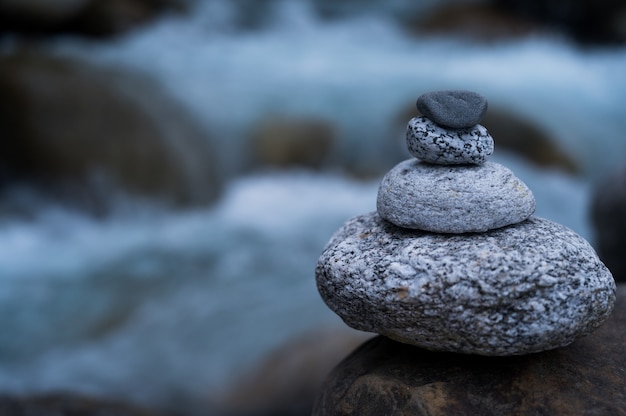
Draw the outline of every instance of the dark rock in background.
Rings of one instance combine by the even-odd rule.
[[[476,41],[489,42],[508,40],[519,38],[535,33],[540,33],[546,31],[543,27],[526,19],[488,4],[478,3],[461,4],[451,3],[440,7],[424,16],[416,16],[414,20],[406,25],[409,31],[418,35],[439,35],[454,36]]]
[[[621,0],[584,0],[580,1],[564,0],[547,1],[535,0],[500,0],[431,2],[427,5],[408,1],[395,2],[384,10],[379,10],[375,1],[359,1],[360,10],[375,14],[386,13],[408,30],[422,35],[427,34],[448,35],[483,41],[492,41],[512,39],[536,33],[561,33],[582,44],[624,44],[626,40],[626,3]],[[354,9],[354,2],[332,2],[328,0],[315,0],[314,6],[321,15],[330,18],[344,17]]]
[[[316,400],[313,416],[368,415],[501,415],[505,414],[528,415],[626,415],[626,286],[619,284],[617,302],[612,316],[594,333],[564,348],[529,355],[509,357],[485,357],[447,353],[436,353],[393,341],[381,336],[368,341],[355,351],[334,369]]]
[[[564,35],[576,42],[585,45],[622,44],[626,43],[626,3],[621,0],[585,0],[581,1],[561,0],[550,1],[532,0],[489,0],[480,2],[448,2],[425,14],[417,14],[408,19],[409,23],[407,27],[421,34],[452,35],[474,40],[485,41],[505,40],[537,33],[544,34]]]
[[[626,164],[607,174],[596,183],[591,198],[591,220],[594,230],[594,244],[601,259],[611,271],[616,281],[626,282]]]
[[[504,108],[491,107],[487,113],[481,124],[485,126],[495,142],[496,153],[499,149],[508,151],[520,156],[540,167],[547,168],[557,168],[573,174],[580,173],[580,168],[573,157],[559,145],[558,141],[540,126],[536,125],[533,121]]]
[[[156,84],[142,75],[98,67],[78,60],[63,58],[30,51],[0,58],[0,156],[0,192],[16,184],[26,184],[44,191],[53,199],[65,200],[102,213],[115,190],[119,189],[129,194],[159,200],[171,205],[184,206],[210,203],[218,196],[220,188],[216,158],[212,151],[205,131]]]
[[[5,0],[0,3],[0,34],[7,33],[15,33],[38,36],[60,34],[73,34],[94,37],[103,37],[120,34],[151,21],[166,11],[181,11],[186,4],[185,0],[57,0],[53,2],[46,0]]]
[[[624,44],[626,40],[626,3],[622,0],[582,0],[578,1],[562,0],[543,1],[539,0],[493,0],[492,2],[500,8],[520,16],[545,25],[570,36],[577,41],[586,44]]]
[[[274,117],[260,123],[258,131],[253,134],[252,141],[254,163],[263,166],[286,167],[292,167],[296,166],[312,168],[320,168],[327,162],[333,146],[336,144],[335,130],[332,124],[323,120],[311,118],[298,118]]]
[[[327,0],[313,0],[312,7],[317,15],[328,20],[339,19],[358,14],[384,15],[411,31],[459,36],[477,40],[497,40],[523,36],[531,33],[549,31],[563,33],[584,44],[623,44],[626,40],[626,4],[620,0],[587,0],[581,1],[559,0],[550,2],[517,0],[449,1],[438,3],[421,4],[407,0],[385,4],[371,0],[338,2]],[[179,12],[189,10],[194,0],[60,0],[52,2],[45,0],[5,0],[0,3],[0,33],[16,33],[40,36],[70,33],[81,36],[100,37],[116,35],[150,22],[167,12]],[[271,24],[278,0],[236,0],[233,25],[240,30],[256,30]]]
[[[280,347],[264,359],[257,368],[220,395],[213,399],[222,416],[309,416],[314,400],[325,378],[336,364],[361,343],[374,335],[346,328],[337,330],[315,330]]]
[[[0,415],[13,416],[158,416],[160,413],[125,403],[109,401],[100,399],[73,394],[63,393],[37,396],[17,397],[5,395],[0,396]]]

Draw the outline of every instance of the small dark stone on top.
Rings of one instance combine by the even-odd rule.
[[[436,123],[442,126],[455,129],[468,128],[480,123],[487,110],[487,102],[486,98],[479,94],[471,91],[461,90],[444,90],[425,93],[418,98],[416,104],[418,110],[425,116]]]

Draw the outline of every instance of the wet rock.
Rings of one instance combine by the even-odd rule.
[[[615,310],[602,327],[592,334],[564,348],[525,356],[493,357],[433,352],[393,341],[381,336],[365,343],[336,367],[326,381],[314,405],[313,416],[384,415],[397,415],[402,414],[438,416],[451,415],[626,415],[626,354],[626,286],[619,285]]]
[[[440,233],[482,232],[523,221],[535,212],[535,199],[530,189],[507,168],[499,164],[490,162],[480,165],[447,166],[422,163],[415,159],[410,159],[396,165],[383,178],[379,187],[377,202],[377,209],[380,216],[398,226]]]
[[[36,187],[52,197],[67,200],[97,211],[106,206],[118,189],[132,195],[154,199],[173,205],[184,206],[210,203],[218,196],[221,185],[216,159],[205,131],[173,100],[163,93],[158,85],[141,75],[102,68],[76,60],[44,55],[37,52],[21,52],[0,59],[0,93],[4,98],[0,103],[0,135],[3,139],[0,145],[0,191],[16,183]]]
[[[308,118],[287,118],[281,117],[267,120],[259,125],[259,129],[252,137],[253,158],[257,164],[264,166],[321,168],[327,160],[336,141],[334,128],[332,124],[323,120]]]
[[[352,328],[384,335],[400,341],[428,349],[494,356],[526,354],[565,346],[597,329],[611,312],[615,298],[615,284],[611,274],[598,258],[593,249],[584,239],[562,225],[544,219],[533,217],[521,223],[483,233],[448,235],[409,230],[395,226],[379,217],[376,212],[352,218],[334,234],[318,261],[316,272],[317,287],[325,303]]]
[[[617,281],[626,281],[626,257],[623,252],[626,245],[626,164],[608,173],[595,184],[591,199],[591,221],[594,229],[595,245],[600,257],[611,271]]]

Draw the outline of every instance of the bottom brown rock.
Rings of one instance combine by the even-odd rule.
[[[613,314],[596,332],[564,348],[524,356],[488,357],[428,351],[379,336],[363,344],[335,368],[327,378],[314,406],[313,415],[430,415],[626,415],[626,285],[618,285],[617,298]]]

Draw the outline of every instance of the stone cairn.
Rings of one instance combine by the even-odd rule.
[[[615,299],[616,287],[612,276],[586,240],[562,225],[534,216],[535,200],[529,188],[506,167],[486,160],[494,151],[493,139],[479,123],[487,110],[487,101],[478,93],[456,90],[431,92],[418,97],[417,108],[424,115],[410,120],[407,129],[407,147],[414,158],[400,163],[384,176],[378,190],[377,211],[350,219],[334,234],[321,255],[316,268],[317,287],[325,303],[350,326],[356,329],[380,334],[397,341],[435,351],[446,351],[487,356],[523,355],[565,346],[597,329],[611,313]]]

